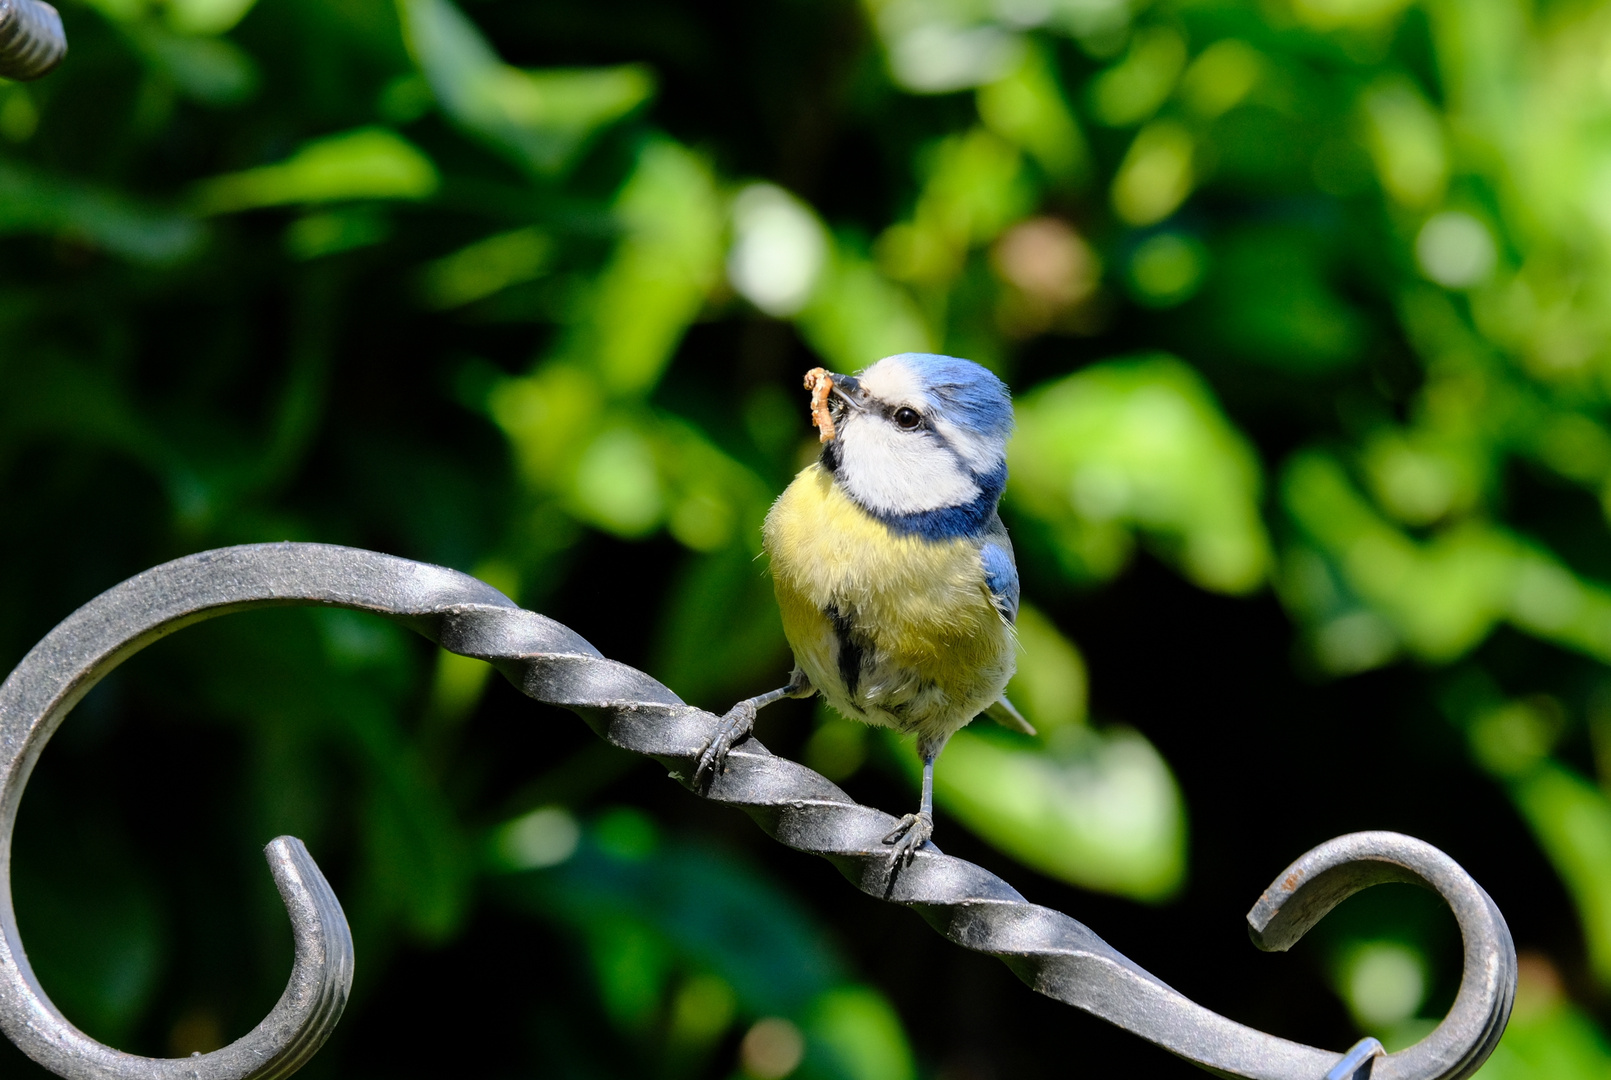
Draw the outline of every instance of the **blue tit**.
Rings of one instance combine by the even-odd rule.
[[[821,694],[844,716],[915,735],[923,767],[921,805],[885,837],[895,865],[909,864],[933,833],[932,789],[935,760],[952,734],[984,711],[1010,727],[1032,731],[1002,695],[1015,667],[1014,626],[1021,592],[1012,547],[997,509],[1006,479],[1005,447],[1014,423],[1009,391],[995,375],[971,361],[936,355],[909,353],[883,358],[854,377],[825,373],[827,392],[812,401],[824,443],[820,459],[802,470],[774,504],[764,523],[764,544],[795,667],[787,687],[742,702],[727,714],[696,768],[696,778],[721,770],[729,746],[749,733],[758,708],[782,698]]]

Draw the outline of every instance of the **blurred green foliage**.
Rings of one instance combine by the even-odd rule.
[[[768,502],[813,451],[798,378],[817,362],[848,372],[895,351],[939,349],[992,365],[1019,395],[1006,511],[1027,583],[1016,697],[1041,734],[963,731],[938,770],[941,835],[1009,876],[1157,904],[1219,886],[1220,865],[1195,854],[1186,822],[1257,788],[1251,763],[1391,766],[1370,746],[1264,703],[1275,738],[1242,734],[1260,716],[1181,684],[1171,715],[1125,715],[1117,685],[1186,679],[1158,642],[1180,625],[1246,648],[1236,680],[1279,666],[1306,701],[1361,691],[1396,739],[1445,771],[1404,781],[1458,860],[1479,859],[1526,952],[1516,1020],[1483,1077],[1603,1077],[1611,1012],[1611,337],[1611,7],[1574,0],[899,0],[737,7],[560,0],[82,0],[63,5],[73,51],[59,74],[0,91],[0,655],[11,662],[77,602],[154,562],[210,546],[283,538],[359,543],[462,568],[559,617],[708,708],[776,684],[788,662],[758,550]],[[994,1075],[1005,1067],[950,1053],[922,964],[904,991],[880,962],[890,928],[828,901],[688,808],[642,792],[658,781],[544,716],[529,744],[500,732],[520,710],[475,662],[426,654],[400,631],[340,613],[288,612],[224,622],[165,643],[95,692],[46,758],[21,820],[15,886],[30,951],[50,992],[87,1031],[149,1054],[210,1049],[257,1020],[283,974],[280,916],[244,852],[279,832],[298,833],[333,871],[359,940],[360,986],[348,1021],[314,1073],[436,1072],[432,1052],[387,1057],[387,1038],[441,1024],[405,1013],[391,981],[436,962],[459,978],[528,945],[560,949],[539,984],[505,992],[492,1016],[519,1033],[479,1071],[515,1074],[877,1078]],[[1362,1031],[1412,1042],[1445,1002],[1446,929],[1390,904],[1383,925],[1338,921],[1305,985],[1330,984],[1332,1014],[1290,1022],[1339,1043]],[[825,712],[779,744],[865,797],[904,803],[916,772],[910,751]],[[1379,825],[1374,798],[1317,778],[1311,804],[1283,803],[1284,841]],[[1050,1074],[1061,1043],[1032,1034],[1013,1074]],[[1206,850],[1256,849],[1265,814]],[[1143,629],[1110,648],[1088,609]],[[1212,753],[1167,751],[1207,725]],[[1541,893],[1502,877],[1513,864],[1550,883]],[[1264,875],[1303,850],[1255,850]],[[1007,1054],[1002,1027],[968,1053]]]

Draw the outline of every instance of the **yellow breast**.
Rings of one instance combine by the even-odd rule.
[[[764,537],[786,634],[803,669],[836,706],[859,714],[880,703],[869,698],[902,682],[931,688],[932,708],[948,716],[914,716],[900,727],[961,726],[998,697],[1014,666],[1012,633],[991,601],[976,542],[964,539],[933,540],[898,534],[850,500],[819,464],[804,469],[772,507],[765,524]],[[874,673],[854,700],[842,701],[833,623],[825,612],[833,609],[854,619],[854,630],[872,645]],[[887,716],[861,715],[875,722],[898,723]]]

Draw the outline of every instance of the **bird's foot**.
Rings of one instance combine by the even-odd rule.
[[[892,869],[911,864],[917,853],[931,838],[934,830],[932,815],[922,812],[906,814],[883,839],[883,843],[893,845],[891,865]]]
[[[733,746],[751,734],[756,718],[757,708],[752,699],[738,703],[721,717],[716,730],[698,758],[694,775],[694,783],[697,788],[708,788],[718,774],[725,771],[727,757]]]

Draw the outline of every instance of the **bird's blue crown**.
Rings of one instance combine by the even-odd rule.
[[[943,355],[923,353],[903,353],[887,358],[902,362],[917,375],[945,412],[963,426],[980,434],[1005,441],[1013,429],[1013,413],[1008,388],[995,374],[976,362]]]

